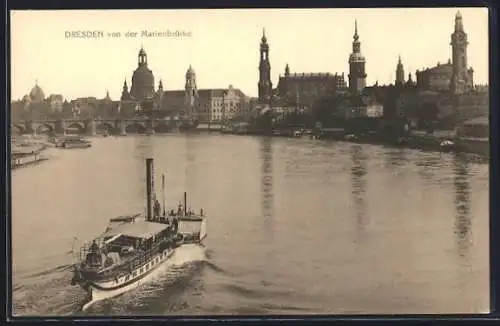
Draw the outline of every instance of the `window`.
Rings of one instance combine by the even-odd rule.
[[[130,277],[128,274],[125,278],[125,281],[128,281]]]
[[[133,272],[132,275],[134,278],[137,274],[137,272]]]

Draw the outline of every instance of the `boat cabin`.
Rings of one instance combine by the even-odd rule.
[[[105,270],[122,264],[136,257],[148,252],[152,252],[160,246],[160,251],[173,244],[175,240],[170,225],[165,223],[158,223],[141,220],[130,223],[124,223],[108,230],[98,239],[91,244],[87,244],[86,248],[84,251],[85,257],[84,264],[88,269]],[[168,239],[172,239],[170,245]]]

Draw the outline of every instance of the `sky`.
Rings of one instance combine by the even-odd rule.
[[[406,76],[411,72],[445,62],[451,58],[450,34],[454,31],[454,18],[458,8],[442,8],[382,9],[278,9],[146,10],[11,11],[11,95],[14,100],[28,94],[36,82],[46,94],[61,94],[68,99],[91,96],[103,98],[108,90],[112,99],[119,100],[125,78],[130,88],[132,74],[137,66],[138,51],[143,46],[148,56],[148,65],[155,77],[155,90],[161,78],[165,90],[184,89],[185,74],[190,65],[195,69],[198,89],[236,87],[249,96],[257,96],[259,48],[263,27],[270,46],[271,77],[274,88],[288,63],[292,73],[335,72],[348,74],[348,58],[351,53],[355,19],[357,20],[362,53],[366,58],[367,85],[393,83],[398,56],[402,59]],[[474,68],[474,83],[481,84],[488,83],[488,12],[486,8],[460,8],[469,42],[468,51],[468,65]],[[96,38],[66,37],[69,31],[102,31],[105,36]],[[180,36],[141,37],[141,31],[180,32]],[[136,37],[127,36],[127,32],[138,32]],[[120,33],[120,37],[111,37],[107,33]]]

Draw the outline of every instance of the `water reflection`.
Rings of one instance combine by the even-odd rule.
[[[456,155],[453,162],[454,186],[454,190],[455,198],[454,198],[456,213],[454,231],[456,237],[459,253],[461,257],[467,256],[470,243],[471,216],[470,212],[471,188],[469,178],[469,163],[459,155]]]
[[[406,164],[407,164],[408,159],[407,158],[407,150],[406,152],[404,148],[399,148],[395,149],[390,149],[386,152],[384,156],[385,156],[388,167],[395,167],[402,166]]]
[[[272,219],[274,215],[274,207],[273,184],[273,167],[272,138],[268,137],[261,138],[260,148],[261,168],[262,168],[261,179],[261,200],[262,214],[265,220],[267,221]]]
[[[420,153],[415,161],[415,165],[418,167],[417,172],[422,178],[426,182],[431,183],[435,183],[437,178],[435,171],[439,170],[443,165],[443,161],[441,156],[434,153]]]
[[[368,222],[368,217],[366,213],[366,209],[365,196],[367,183],[365,177],[366,173],[366,160],[367,158],[362,146],[358,145],[353,145],[350,150],[350,154],[352,162],[351,173],[351,184],[355,215],[358,234],[359,236],[359,231],[363,231]]]

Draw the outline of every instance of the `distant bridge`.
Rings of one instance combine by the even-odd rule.
[[[22,134],[27,134],[50,133],[63,134],[70,130],[75,130],[80,134],[96,135],[98,133],[104,133],[125,135],[128,133],[164,133],[178,130],[182,124],[189,121],[186,119],[175,118],[155,119],[142,118],[114,119],[59,119],[57,120],[49,119],[18,121],[11,124],[11,129],[16,130]],[[217,123],[206,124],[208,123],[199,124],[199,129],[215,129],[221,126]]]

